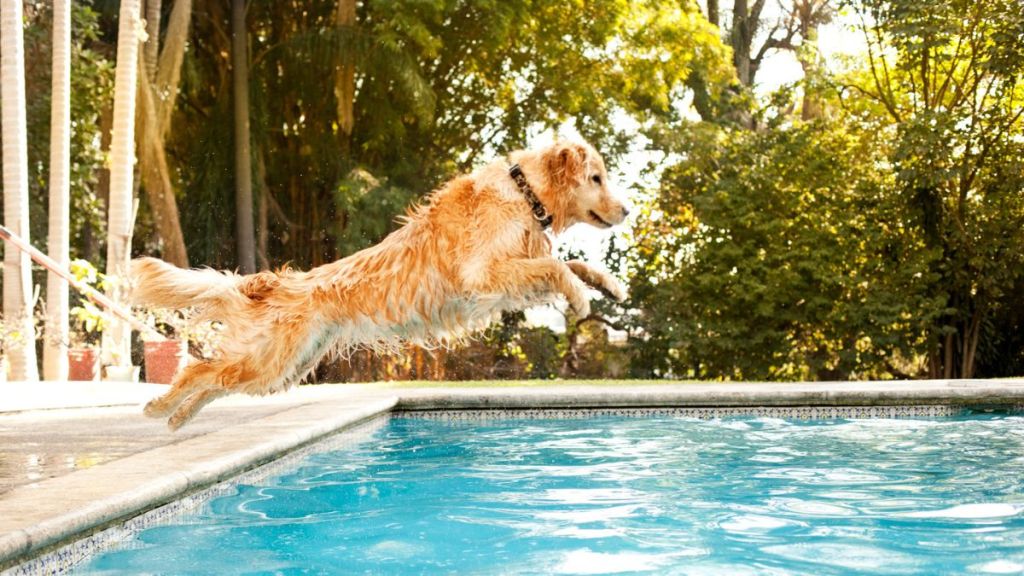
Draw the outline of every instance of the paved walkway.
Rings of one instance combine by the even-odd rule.
[[[18,486],[35,484],[41,481],[88,468],[163,446],[171,445],[276,414],[296,407],[321,401],[345,401],[349,398],[380,397],[380,390],[361,385],[300,387],[287,393],[261,398],[241,396],[225,398],[204,409],[195,420],[176,432],[169,432],[163,419],[152,419],[142,416],[142,406],[150,399],[167,391],[166,385],[104,382],[82,382],[64,383],[42,382],[38,383],[10,383],[0,386],[0,496]]]

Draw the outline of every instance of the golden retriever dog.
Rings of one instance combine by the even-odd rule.
[[[303,380],[329,351],[347,354],[357,349],[392,350],[403,342],[442,346],[485,326],[505,311],[519,310],[563,296],[579,317],[591,313],[585,283],[618,300],[625,299],[625,291],[613,277],[580,261],[563,262],[553,257],[547,227],[557,234],[580,222],[604,229],[623,222],[629,210],[609,192],[605,165],[600,155],[588,144],[560,141],[539,150],[512,152],[510,162],[499,160],[445,184],[405,217],[402,226],[376,245],[306,272],[288,270],[242,275],[208,269],[184,270],[153,258],[137,258],[131,265],[133,303],[156,308],[195,308],[198,319],[218,321],[223,326],[221,343],[211,359],[193,360],[176,375],[169,391],[148,403],[144,411],[149,417],[167,417],[170,429],[178,429],[213,399],[233,392],[262,395],[283,390]]]

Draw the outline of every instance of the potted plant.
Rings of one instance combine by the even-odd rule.
[[[145,376],[145,381],[151,383],[170,384],[178,370],[183,367],[188,357],[188,317],[185,312],[170,310],[153,310],[148,313],[147,318],[149,324],[168,337],[164,339],[156,339],[143,336]]]
[[[219,342],[221,335],[222,326],[219,322],[209,321],[198,321],[191,310],[165,310],[157,309],[146,311],[146,322],[166,337],[166,341],[143,337],[146,376],[145,381],[153,383],[170,383],[177,371],[185,365],[191,356],[203,359],[212,358]]]
[[[100,345],[101,335],[106,325],[106,320],[101,310],[84,296],[75,294],[79,304],[70,309],[72,318],[69,347],[69,376],[71,380],[96,380],[100,373],[99,367],[101,362]],[[70,270],[77,280],[98,290],[106,290],[109,286],[109,279],[83,258],[71,261]],[[139,367],[120,365],[116,356],[103,373],[104,380],[114,381],[138,381]]]
[[[80,305],[71,308],[70,342],[68,348],[69,373],[68,378],[72,381],[93,381],[99,379],[100,371],[100,356],[99,345],[100,337],[105,321],[100,312],[92,303],[85,301]]]
[[[77,304],[69,310],[71,317],[68,347],[69,381],[91,381],[98,380],[100,376],[100,352],[99,348],[101,335],[106,323],[101,311],[83,296],[73,293],[72,298],[77,300]],[[77,280],[98,289],[105,289],[105,278],[89,261],[78,259],[71,262],[70,269]]]

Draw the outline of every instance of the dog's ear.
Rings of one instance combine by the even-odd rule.
[[[579,186],[583,179],[587,151],[582,145],[571,143],[558,143],[550,150],[547,156],[547,168],[553,187],[561,192],[567,192]]]

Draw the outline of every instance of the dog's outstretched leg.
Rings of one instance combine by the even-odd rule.
[[[565,263],[553,258],[529,258],[498,261],[491,266],[486,283],[479,287],[485,290],[498,292],[520,297],[525,293],[540,291],[560,293],[564,295],[575,313],[582,318],[590,315],[590,303],[585,291],[585,285],[570,270]]]
[[[582,261],[576,260],[564,262],[568,268],[578,277],[590,286],[598,290],[607,297],[611,298],[619,302],[624,301],[627,296],[626,292],[617,280],[609,274],[594,268]]]
[[[189,364],[174,377],[170,390],[163,395],[150,401],[144,408],[144,414],[149,417],[156,418],[165,417],[175,410],[177,406],[198,389],[206,388],[214,384],[218,370],[212,361],[200,361]]]
[[[209,388],[192,393],[185,401],[181,403],[177,409],[168,420],[168,426],[171,431],[175,431],[188,422],[206,405],[220,397],[230,393],[222,388]]]

